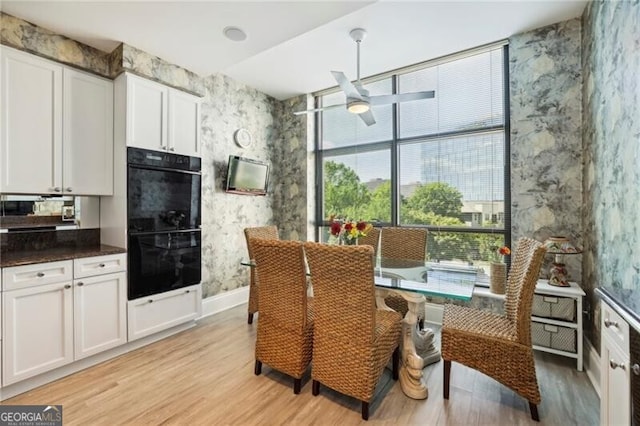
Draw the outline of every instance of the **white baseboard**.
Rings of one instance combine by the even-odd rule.
[[[584,350],[586,357],[584,364],[584,369],[595,390],[599,397],[601,397],[600,390],[600,379],[601,375],[600,368],[600,357],[596,349],[588,339],[584,339]]]
[[[236,289],[214,295],[203,300],[202,305],[202,317],[206,317],[226,310],[242,304],[247,303],[249,294],[249,286],[245,286]]]

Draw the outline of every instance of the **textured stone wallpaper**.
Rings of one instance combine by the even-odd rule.
[[[108,54],[99,50],[37,26],[8,14],[0,11],[0,42],[5,45],[73,66],[85,69],[106,77],[110,77],[110,59]]]
[[[583,265],[584,284],[590,301],[594,305],[598,303],[592,292],[596,287],[607,286],[634,290],[636,295],[640,294],[640,1],[590,2],[583,16],[584,36],[582,46],[583,56],[582,67],[584,79],[583,96],[584,101],[583,128],[582,133],[585,151],[584,193],[585,202],[584,214],[585,250]],[[592,343],[599,349],[599,332],[592,334]],[[594,328],[599,331],[599,315],[594,315]]]
[[[583,238],[581,219],[583,206],[582,189],[581,88],[582,84],[580,47],[581,37],[581,20],[575,19],[514,36],[509,41],[511,140],[512,239],[515,243],[519,237],[527,236],[543,241],[550,235],[568,236],[581,248]],[[581,282],[581,255],[565,255],[564,259],[572,281]],[[548,256],[541,275],[546,278],[552,256]]]

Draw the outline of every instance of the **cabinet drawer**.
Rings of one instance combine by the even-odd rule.
[[[564,320],[574,322],[576,318],[576,301],[572,298],[534,294],[532,309],[532,315],[540,317]]]
[[[187,287],[155,295],[144,297],[128,302],[127,312],[128,318],[128,341],[132,341],[198,318],[201,314],[201,284]]]
[[[67,261],[51,262],[4,268],[2,270],[3,280],[2,278],[3,291],[12,290],[72,280],[73,274],[73,262],[69,260]]]
[[[535,345],[541,346],[558,350],[576,353],[577,352],[576,339],[576,330],[571,328],[535,322],[532,322],[531,326],[532,342]]]
[[[610,341],[617,345],[626,353],[629,349],[629,329],[628,323],[619,316],[610,306],[603,302],[601,305],[601,317],[602,315],[601,330],[602,336],[610,339]]]
[[[126,269],[126,254],[117,254],[112,255],[82,258],[74,260],[74,278],[82,278],[92,276],[125,271]]]

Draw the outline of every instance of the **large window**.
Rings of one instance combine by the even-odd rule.
[[[374,95],[434,90],[435,98],[373,107],[376,124],[367,127],[358,116],[339,107],[320,113],[317,140],[318,176],[318,200],[317,219],[320,240],[324,240],[329,217],[372,221],[381,226],[404,226],[425,227],[429,229],[428,256],[431,261],[458,262],[482,266],[496,255],[493,247],[510,244],[509,143],[508,133],[507,50],[506,46],[496,46],[464,55],[441,59],[434,63],[390,74],[364,85]],[[344,93],[337,91],[317,96],[318,104],[324,106],[345,103]]]

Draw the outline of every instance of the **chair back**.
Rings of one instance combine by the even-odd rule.
[[[260,239],[275,240],[279,240],[279,235],[277,227],[273,225],[269,226],[255,227],[244,228],[244,232],[247,243],[247,247],[249,259],[254,259],[252,249],[250,242],[251,239]]]
[[[256,239],[251,239],[256,273],[259,281],[258,294],[260,305],[260,319],[258,327],[266,323],[278,323],[278,326],[292,331],[299,332],[303,330],[307,322],[307,301],[306,268],[302,241],[291,241]]]
[[[378,252],[379,243],[380,235],[380,228],[372,228],[367,234],[366,236],[358,238],[358,245],[368,245],[373,247],[374,251],[374,257],[376,257]]]
[[[326,350],[321,346],[325,343],[336,345],[344,344],[369,347],[374,343],[375,316],[376,306],[375,301],[373,248],[369,246],[336,246],[310,242],[305,242],[304,246],[314,292],[314,352]]]
[[[402,259],[422,261],[426,260],[427,233],[427,229],[421,228],[387,227],[383,227],[381,233],[380,251],[382,259]]]
[[[505,299],[505,314],[512,323],[516,324],[518,341],[527,346],[531,346],[531,314],[533,297],[540,270],[546,250],[542,243],[530,238],[523,237],[518,240],[508,277]]]

